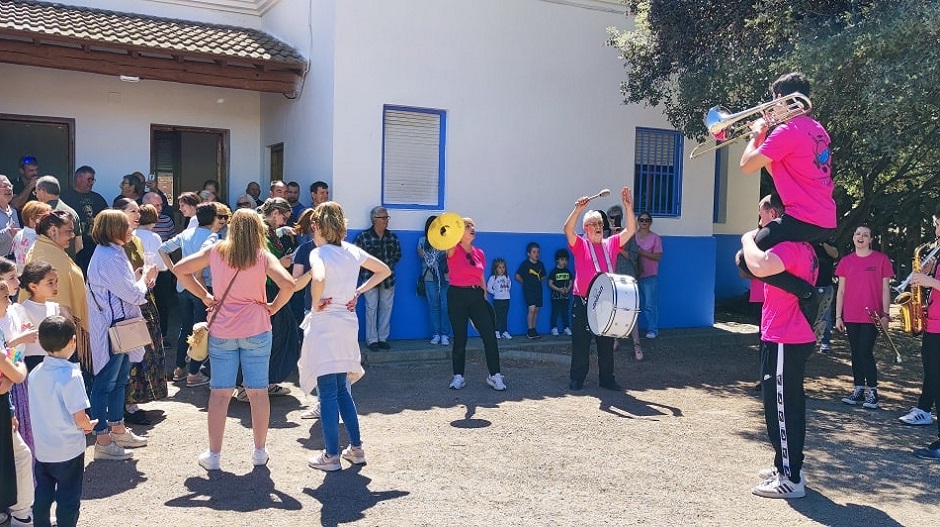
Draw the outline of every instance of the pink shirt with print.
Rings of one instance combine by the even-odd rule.
[[[854,252],[842,258],[835,269],[835,276],[845,278],[845,288],[842,317],[845,323],[872,323],[865,309],[867,307],[872,311],[880,314],[883,310],[883,279],[893,277],[893,270],[890,259],[883,253],[873,250],[868,256],[862,257]]]
[[[575,272],[575,277],[572,291],[575,296],[586,297],[589,291],[591,281],[598,273],[594,265],[589,245],[593,245],[601,272],[614,272],[613,268],[607,266],[607,261],[602,250],[607,250],[612,265],[614,265],[620,248],[619,234],[604,239],[601,244],[590,244],[584,236],[577,236],[575,243],[568,248],[572,249]]]
[[[809,323],[800,310],[798,300],[794,295],[764,283],[764,299],[761,318],[761,337],[763,341],[786,344],[803,344],[815,342],[815,335]],[[814,284],[818,273],[818,264],[814,250],[810,244],[803,242],[794,242],[786,241],[777,244],[768,251],[781,259],[787,272]]]
[[[826,228],[836,228],[836,206],[832,196],[834,187],[831,169],[830,139],[825,129],[818,122],[807,116],[800,116],[774,128],[757,151],[772,160],[770,169],[776,189],[786,209],[786,214],[804,222]]]

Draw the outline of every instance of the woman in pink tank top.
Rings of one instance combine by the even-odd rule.
[[[208,408],[209,449],[199,456],[198,463],[207,470],[218,470],[226,417],[239,366],[243,374],[243,385],[250,401],[254,442],[253,465],[264,465],[269,460],[265,445],[270,413],[268,394],[268,370],[271,351],[271,316],[286,305],[293,293],[294,280],[273,254],[266,250],[266,227],[257,213],[249,209],[239,209],[232,216],[225,240],[181,260],[174,269],[181,285],[202,301],[209,309],[209,357],[212,365],[211,390]],[[218,300],[193,276],[209,266]],[[266,302],[265,277],[270,278],[280,290],[272,303]]]

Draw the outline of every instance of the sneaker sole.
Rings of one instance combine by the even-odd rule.
[[[861,401],[855,401],[847,399],[842,399],[841,401],[842,403],[850,405],[855,406],[859,405]]]
[[[878,404],[862,403],[863,408],[872,409],[878,409]]]
[[[925,420],[909,421],[902,418],[899,418],[900,421],[905,424],[911,426],[927,426],[933,424],[933,418],[929,421]]]
[[[367,465],[367,461],[366,458],[356,458],[352,457],[342,456],[343,458],[344,459],[354,465]]]
[[[334,465],[321,465],[308,462],[308,466],[311,468],[327,472],[331,472],[340,471],[342,467],[338,464]]]

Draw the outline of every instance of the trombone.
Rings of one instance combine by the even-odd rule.
[[[694,159],[703,155],[717,150],[751,136],[751,123],[758,118],[763,118],[770,127],[775,126],[786,122],[798,116],[811,112],[812,106],[810,99],[797,91],[789,95],[781,97],[740,112],[732,114],[724,107],[716,106],[710,109],[705,116],[705,125],[712,140],[707,140],[694,148],[690,155],[690,159]]]

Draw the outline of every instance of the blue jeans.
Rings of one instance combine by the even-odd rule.
[[[33,509],[34,525],[44,527],[51,526],[50,511],[53,500],[56,504],[56,515],[57,525],[63,527],[73,527],[77,525],[80,509],[80,500],[82,492],[84,464],[84,452],[76,457],[67,461],[54,463],[36,462],[34,470],[36,482],[35,495]]]
[[[343,373],[321,375],[317,379],[317,388],[321,409],[321,425],[324,437],[325,451],[331,456],[339,455],[339,417],[341,414],[350,439],[350,445],[355,446],[362,446],[357,412],[355,404],[347,387],[347,374]]]
[[[447,290],[449,282],[443,281],[439,284],[434,281],[425,281],[426,291],[426,296],[429,308],[432,336],[444,336],[451,337],[453,333],[450,322],[447,307]]]
[[[825,328],[820,343],[829,346],[831,342],[831,336],[833,323],[834,301],[833,299],[832,306],[831,304],[824,314]],[[821,289],[827,289],[832,290],[834,286],[826,286]]]
[[[177,342],[176,367],[181,368],[186,367],[186,362],[188,345],[186,339],[192,332],[193,325],[198,322],[204,322],[207,320],[205,304],[199,299],[187,290],[178,293],[178,301],[180,312],[180,330]],[[197,373],[202,365],[201,361],[190,360],[188,367],[189,374],[193,375]]]
[[[638,279],[639,292],[641,299],[641,310],[646,322],[646,330],[658,335],[658,308],[657,310],[658,297],[657,276],[650,276]]]
[[[395,287],[387,288],[380,285],[365,293],[366,309],[366,339],[368,344],[372,344],[380,341],[387,342],[389,337],[390,329],[390,320],[394,299]]]
[[[236,378],[240,365],[243,376],[241,386],[247,389],[267,389],[269,384],[269,367],[272,345],[272,335],[271,330],[260,334],[244,338],[223,339],[209,335],[208,342],[208,352],[212,367],[212,375],[210,379],[210,389],[234,389],[236,385]]]
[[[131,365],[129,355],[125,353],[112,354],[110,360],[105,366],[94,378],[90,395],[91,417],[98,420],[93,432],[96,436],[108,433],[109,425],[124,423],[124,413],[125,389],[128,382]]]

